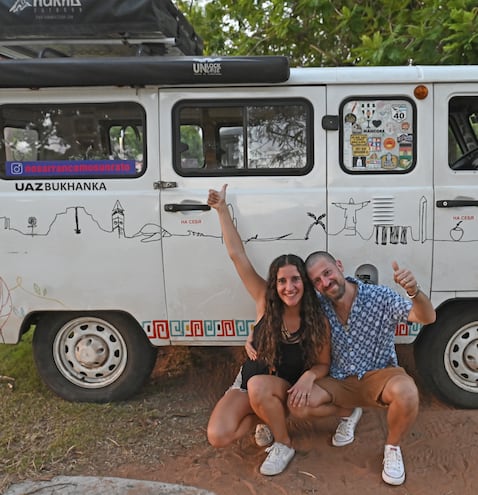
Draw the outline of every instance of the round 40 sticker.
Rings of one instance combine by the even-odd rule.
[[[403,104],[400,104],[396,105],[392,105],[392,109],[391,116],[394,121],[399,122],[403,122],[407,117],[407,106]]]

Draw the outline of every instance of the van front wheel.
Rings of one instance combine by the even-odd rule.
[[[56,394],[69,401],[92,402],[107,402],[126,399],[138,391],[144,382],[149,377],[155,362],[157,349],[150,344],[145,334],[130,316],[118,313],[73,314],[69,313],[60,313],[47,315],[38,322],[33,338],[33,355],[39,373],[43,380]]]
[[[417,369],[428,387],[439,397],[448,403],[461,408],[478,408],[478,310],[476,303],[452,305],[441,311],[435,323],[425,328],[415,344],[415,358]]]

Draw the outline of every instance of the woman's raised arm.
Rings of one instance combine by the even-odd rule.
[[[257,317],[260,318],[264,312],[266,287],[266,281],[257,273],[246,254],[243,243],[231,217],[229,209],[226,203],[226,192],[227,184],[224,184],[220,191],[210,189],[207,203],[217,211],[222,231],[223,238],[230,258],[233,262],[237,272],[247,290],[256,303],[256,307]]]

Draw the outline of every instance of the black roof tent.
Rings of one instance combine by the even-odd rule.
[[[79,57],[153,55],[190,56],[202,54],[203,44],[193,28],[170,0],[0,0],[0,56],[11,58],[32,58],[40,56],[60,56]]]
[[[0,61],[0,88],[33,88],[56,87],[105,86],[124,86],[171,85],[271,83],[285,82],[289,78],[290,70],[288,57],[278,56],[236,57],[175,57],[147,56],[149,57],[79,58],[53,58]]]

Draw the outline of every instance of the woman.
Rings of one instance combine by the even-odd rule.
[[[268,280],[264,280],[255,270],[247,256],[241,239],[234,225],[225,200],[227,184],[220,191],[210,190],[207,203],[217,211],[226,248],[245,287],[256,303],[256,323],[253,336],[249,336],[246,348],[249,357],[233,385],[218,402],[210,417],[207,433],[210,444],[215,447],[223,447],[240,438],[252,429],[259,419],[261,423],[256,430],[256,442],[261,446],[267,445],[268,437],[273,444],[267,450],[268,454],[259,471],[265,475],[274,475],[282,472],[295,454],[286,425],[287,401],[291,407],[304,407],[308,405],[309,397],[315,381],[327,375],[330,362],[329,327],[314,290],[307,276],[302,259],[294,255],[282,255],[275,259],[270,266]]]

